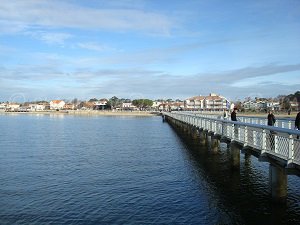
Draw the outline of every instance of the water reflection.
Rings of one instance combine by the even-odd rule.
[[[300,223],[300,215],[299,196],[295,189],[299,190],[300,187],[298,177],[293,176],[289,176],[289,195],[286,205],[278,204],[274,204],[271,200],[269,193],[268,178],[268,163],[258,162],[258,159],[251,155],[246,151],[240,155],[240,170],[232,170],[230,164],[230,154],[226,144],[222,144],[217,154],[211,152],[209,142],[205,145],[201,145],[199,140],[195,139],[188,135],[180,129],[173,128],[178,137],[187,147],[186,155],[192,162],[194,175],[200,184],[205,178],[211,191],[211,198],[221,199],[221,203],[222,210],[228,214],[237,224],[291,224]]]
[[[241,154],[240,171],[232,171],[229,161],[230,152],[225,144],[221,144],[221,149],[216,153],[211,152],[207,145],[200,145],[199,141],[171,128],[168,123],[162,123],[160,117],[105,117],[69,116],[60,117],[19,115],[15,117],[7,116],[0,116],[0,199],[0,224],[201,224],[259,224],[284,223],[295,224],[299,223],[299,182],[294,176],[289,177],[289,194],[287,206],[275,206],[269,202],[268,181],[268,164],[260,162],[254,157],[246,158]]]

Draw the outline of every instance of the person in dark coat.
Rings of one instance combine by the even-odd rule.
[[[234,108],[233,112],[231,114],[231,120],[233,121],[237,121],[236,113],[237,109],[238,108]]]
[[[273,115],[272,111],[269,111],[267,118],[268,120],[268,126],[274,126],[274,125],[276,121],[274,114]],[[274,131],[270,131],[270,146],[271,150],[274,150],[275,148],[275,141],[274,136],[275,132]]]
[[[295,129],[300,130],[300,112],[298,112],[298,113],[295,120]],[[299,136],[297,136],[297,139],[299,139]]]
[[[237,121],[236,112],[237,112],[237,108],[234,108],[233,112],[231,114],[231,120],[233,121]],[[238,127],[235,123],[234,125],[234,136],[237,137],[238,137]]]
[[[268,121],[268,125],[270,126],[274,126],[274,125],[276,121],[274,114],[273,115],[272,111],[269,111],[268,118],[267,116]]]
[[[295,120],[295,129],[296,129],[300,130],[300,112],[298,112],[298,113]]]

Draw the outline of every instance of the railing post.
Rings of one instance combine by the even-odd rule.
[[[213,130],[215,134],[217,131],[217,121],[213,121]]]
[[[235,124],[232,124],[231,129],[232,127],[231,132],[231,136],[232,140],[235,140]]]
[[[289,135],[289,143],[288,147],[289,149],[288,154],[288,158],[287,165],[290,165],[288,164],[293,163],[294,157],[294,140],[293,135]]]
[[[272,134],[274,138],[274,150],[276,154],[278,151],[278,136],[277,136],[274,134]]]
[[[288,123],[289,130],[290,129],[292,129],[292,125],[290,120]]]
[[[247,146],[248,144],[248,128],[249,127],[245,126],[245,131],[244,135],[245,133],[244,142],[244,146]]]
[[[267,141],[266,136],[266,132],[264,128],[262,131],[262,149],[261,154],[265,153],[266,151],[266,143]]]

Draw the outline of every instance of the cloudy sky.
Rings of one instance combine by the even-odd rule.
[[[244,1],[204,0],[88,0],[2,0],[0,6],[0,101],[13,100],[69,99],[76,98],[82,99],[110,97],[114,95],[126,98],[178,98],[183,99],[190,96],[203,95],[214,92],[225,96],[232,100],[241,99],[247,96],[274,96],[291,93],[300,89],[300,0],[248,0]]]

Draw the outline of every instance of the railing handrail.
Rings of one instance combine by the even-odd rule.
[[[300,131],[298,130],[294,130],[285,128],[281,128],[272,126],[256,124],[240,122],[238,121],[234,121],[221,119],[204,117],[189,114],[181,112],[175,112],[177,113],[172,112],[171,115],[172,113],[177,114],[187,116],[197,117],[203,119],[216,121],[238,125],[242,125],[244,126],[256,128],[263,129],[276,132],[285,133],[291,135],[299,135],[300,137]],[[167,112],[162,112],[165,114],[167,114]]]
[[[300,141],[298,137],[300,136],[300,131],[258,124],[240,122],[208,117],[197,116],[192,114],[180,112],[175,113],[163,112],[163,115],[196,127],[207,131],[214,135],[220,135],[234,141],[238,142],[244,146],[249,146],[261,151],[261,154],[269,154],[284,160],[288,166],[292,166],[292,164],[300,165]]]
[[[195,111],[180,111],[184,113],[185,112],[193,114],[199,114],[206,115],[210,116],[208,115],[213,115],[218,116],[223,115],[223,112],[217,113],[207,113],[207,114],[200,111],[199,112]],[[248,116],[239,114],[239,117],[245,118],[258,119],[266,120],[268,119],[264,117],[252,116]],[[282,121],[289,122],[287,121],[295,122],[295,119],[291,118],[284,118],[280,117],[275,119],[278,121]],[[278,115],[274,115],[275,117]]]

